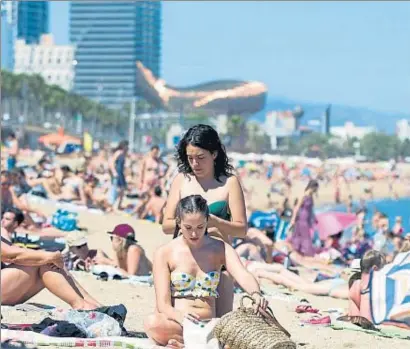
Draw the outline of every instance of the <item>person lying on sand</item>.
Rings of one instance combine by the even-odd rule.
[[[183,348],[183,320],[187,319],[196,322],[205,322],[216,317],[216,299],[219,295],[217,290],[220,279],[222,266],[225,265],[227,270],[245,291],[251,295],[255,302],[255,310],[264,309],[268,306],[267,300],[262,297],[259,285],[255,278],[244,268],[235,250],[225,242],[211,238],[207,234],[209,210],[206,200],[199,195],[192,195],[179,200],[176,211],[176,224],[182,234],[157,250],[154,257],[154,283],[156,295],[156,306],[157,312],[146,319],[144,325],[147,335],[158,344],[174,348]]]
[[[3,305],[14,305],[23,303],[37,294],[45,288],[68,304],[74,309],[90,310],[102,306],[84,290],[64,269],[63,259],[60,252],[55,252],[37,251],[18,247],[13,245],[8,238],[10,232],[23,222],[24,216],[20,210],[14,208],[14,217],[13,224],[9,226],[9,230],[3,227],[1,229],[1,299]]]
[[[275,284],[285,286],[292,290],[299,290],[310,294],[319,295],[324,295],[336,298],[348,299],[348,290],[347,286],[348,276],[342,273],[336,277],[325,275],[321,273],[315,273],[310,280],[308,280],[289,270],[284,265],[277,263],[267,263],[265,262],[258,246],[250,243],[245,243],[237,246],[236,251],[241,258],[242,263],[247,269],[253,275],[258,279],[267,279]]]
[[[318,256],[314,256],[312,257],[308,256],[304,256],[298,252],[293,249],[291,244],[285,241],[276,241],[275,244],[275,250],[280,251],[284,251],[284,250],[288,251],[288,256],[293,265],[297,266],[301,266],[310,269],[317,269],[323,272],[331,274],[336,274],[341,270],[335,266],[327,264],[328,262]]]
[[[152,263],[147,257],[143,248],[137,244],[137,240],[135,238],[135,231],[129,224],[119,224],[114,228],[112,232],[109,232],[113,249],[115,254],[114,259],[115,265],[123,271],[127,276],[138,275],[147,275],[151,273],[152,269]]]

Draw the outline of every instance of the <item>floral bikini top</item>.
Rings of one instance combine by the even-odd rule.
[[[171,273],[171,293],[172,297],[181,297],[188,296],[201,298],[202,297],[219,297],[217,290],[218,285],[220,280],[220,271],[214,271],[206,273],[205,276],[195,278],[195,277],[187,273],[175,271]]]

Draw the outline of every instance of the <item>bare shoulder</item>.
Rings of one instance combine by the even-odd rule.
[[[154,258],[167,259],[173,249],[175,249],[175,243],[177,239],[174,239],[169,242],[165,244],[162,245],[156,249],[154,254]]]
[[[183,183],[185,175],[182,173],[178,173],[173,180],[173,181],[172,185],[175,186],[175,185],[179,186]]]
[[[128,251],[128,253],[135,254],[139,254],[145,251],[143,249],[140,245],[134,244],[136,245],[133,245],[129,246]]]
[[[228,177],[227,178],[227,185],[231,188],[241,187],[241,183],[237,176],[236,175],[232,175]]]

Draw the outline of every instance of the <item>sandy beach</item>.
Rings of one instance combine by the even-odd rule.
[[[364,333],[344,330],[337,331],[330,328],[318,327],[304,327],[300,326],[300,320],[309,316],[296,314],[294,310],[297,304],[293,301],[270,299],[271,306],[277,318],[289,331],[299,348],[320,349],[331,348],[384,349],[389,346],[398,349],[409,348],[409,342],[405,340],[387,339]],[[155,302],[155,293],[153,287],[124,284],[117,281],[99,281],[94,276],[76,271],[75,275],[85,288],[102,303],[108,305],[122,303],[127,307],[128,311],[125,327],[132,331],[143,331],[143,319],[154,310]],[[138,241],[151,259],[156,248],[170,240],[170,237],[163,234],[160,226],[146,221],[137,220],[124,214],[95,214],[84,211],[79,214],[79,225],[88,229],[89,248],[101,248],[110,255],[111,251],[110,240],[106,233],[118,223],[129,223],[134,227]],[[30,313],[8,309],[2,311],[4,323],[28,323],[40,321],[45,315],[41,313]],[[308,299],[314,307],[318,307],[321,311],[331,308],[347,308],[347,301],[334,299],[327,297],[318,297],[306,294],[295,292],[295,296]],[[67,306],[47,291],[43,291],[31,300],[33,302],[67,308]],[[317,201],[317,206],[331,202],[333,197],[333,190],[330,184],[321,187]],[[388,182],[378,181],[374,197],[379,198],[388,196]],[[266,195],[261,192],[253,198],[259,209],[264,209],[264,199]],[[356,182],[351,185],[353,195],[362,193],[365,183]],[[42,206],[43,211],[47,214],[51,214],[57,209],[51,205],[47,206]],[[306,184],[297,182],[294,188],[295,194]],[[397,183],[402,186],[398,192],[404,195],[407,188],[405,183]],[[276,288],[282,292],[287,291],[282,288]],[[240,296],[236,295],[236,305]],[[347,193],[342,191],[343,195],[347,197]]]

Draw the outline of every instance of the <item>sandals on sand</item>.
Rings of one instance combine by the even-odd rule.
[[[331,320],[330,316],[321,317],[317,315],[316,315],[311,318],[307,320],[302,320],[301,323],[302,325],[321,326],[325,327],[331,325]]]
[[[300,305],[295,308],[296,313],[314,313],[316,313],[315,314],[319,312],[319,309],[314,308],[310,305]]]

